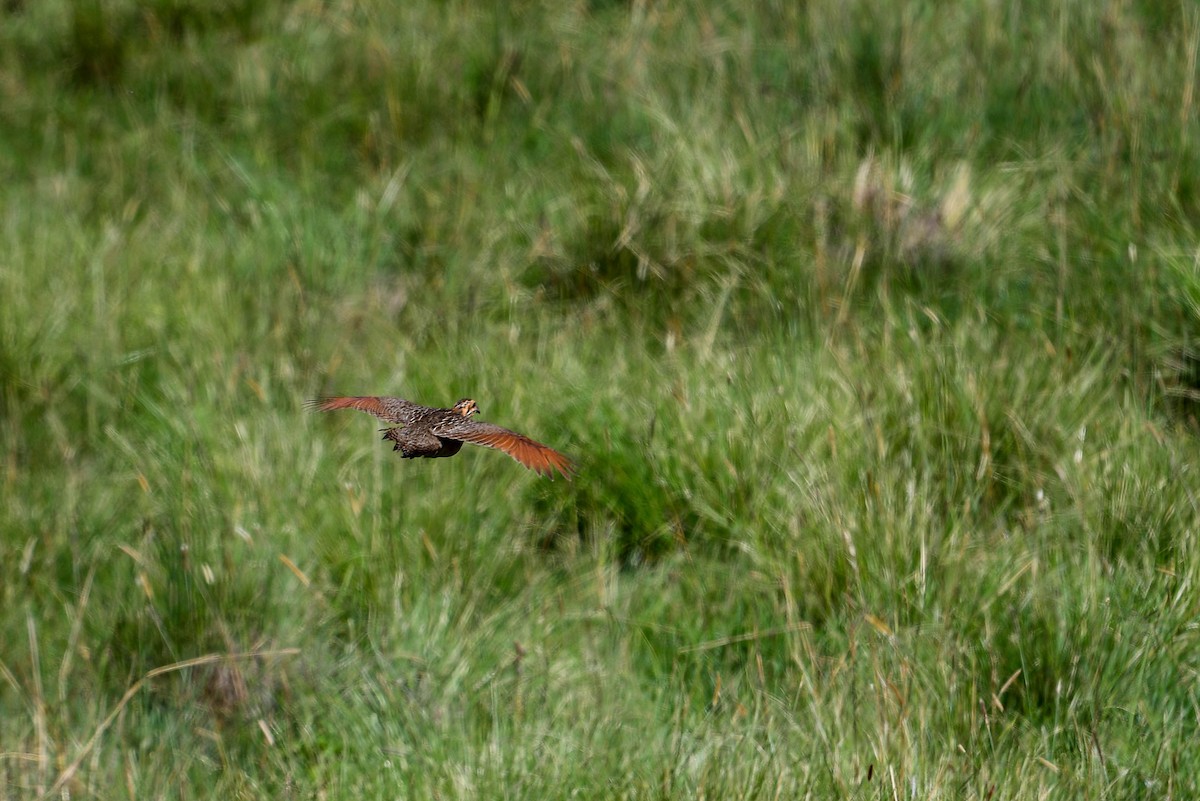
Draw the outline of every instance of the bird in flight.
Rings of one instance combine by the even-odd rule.
[[[401,451],[403,458],[433,458],[455,456],[465,442],[501,450],[531,470],[552,478],[555,470],[570,480],[576,469],[569,458],[549,447],[523,435],[495,425],[471,420],[471,416],[480,412],[475,400],[462,399],[451,408],[432,408],[395,397],[322,397],[308,401],[307,405],[318,412],[351,409],[366,412],[397,426],[384,429],[383,439],[395,442],[394,450]]]

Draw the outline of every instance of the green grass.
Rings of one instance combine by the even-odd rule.
[[[1198,491],[1200,127],[1195,109],[1200,18],[1186,3],[770,3],[456,3],[58,0],[9,4],[0,26],[0,726],[0,797],[641,798],[1185,798],[1200,794]],[[328,392],[396,394],[439,405],[472,395],[485,414],[576,456],[577,480],[548,482],[481,448],[428,463],[396,460],[362,414],[308,415],[302,400]]]

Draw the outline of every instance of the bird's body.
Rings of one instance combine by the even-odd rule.
[[[521,434],[491,424],[472,421],[471,416],[479,412],[477,404],[471,399],[461,400],[451,408],[428,407],[395,397],[356,396],[319,398],[309,402],[310,406],[319,411],[350,409],[366,412],[396,426],[384,430],[384,439],[394,441],[394,449],[402,453],[403,458],[436,458],[454,456],[465,442],[501,450],[528,468],[540,474],[552,477],[555,470],[570,479],[575,467],[566,456]]]

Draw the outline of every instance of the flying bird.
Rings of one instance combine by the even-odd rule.
[[[553,479],[555,469],[569,480],[576,469],[569,458],[549,447],[518,433],[492,424],[473,421],[470,417],[481,412],[473,399],[462,399],[451,408],[432,408],[395,397],[322,397],[308,401],[307,405],[318,412],[351,409],[366,412],[397,426],[384,429],[383,439],[395,442],[393,450],[401,452],[403,458],[433,458],[454,456],[465,442],[501,450],[529,469]]]

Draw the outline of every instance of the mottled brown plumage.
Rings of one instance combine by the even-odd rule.
[[[383,438],[395,443],[394,450],[401,451],[403,458],[429,458],[448,457],[457,453],[465,442],[501,450],[528,468],[551,478],[556,470],[569,479],[576,469],[566,456],[521,434],[491,424],[472,421],[471,416],[480,412],[474,400],[464,399],[448,409],[427,407],[396,397],[325,397],[309,401],[308,406],[319,411],[350,409],[366,412],[398,426],[386,429]]]

